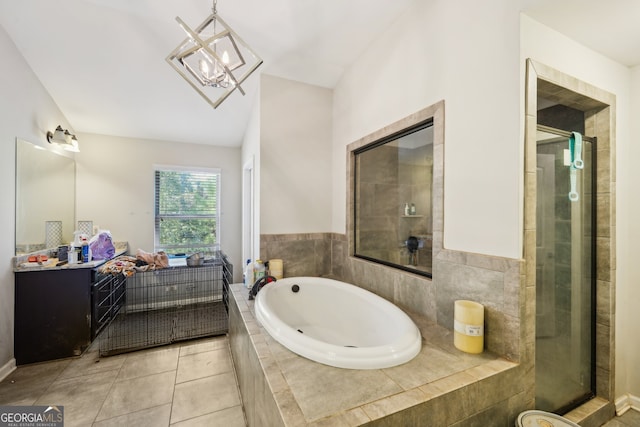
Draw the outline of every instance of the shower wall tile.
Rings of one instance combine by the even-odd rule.
[[[601,238],[597,236],[596,241],[596,253],[598,254],[596,264],[597,279],[604,281],[611,281],[612,277],[611,272],[612,263],[611,262],[611,239],[606,237]]]
[[[612,287],[610,282],[597,280],[596,283],[596,295],[597,299],[596,306],[596,322],[603,325],[607,326],[611,325],[611,320],[615,311],[613,303],[615,301],[612,297],[611,292]]]

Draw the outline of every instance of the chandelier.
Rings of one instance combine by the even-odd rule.
[[[245,93],[241,86],[245,79],[262,64],[262,60],[226,23],[217,13],[217,0],[213,0],[212,13],[194,31],[177,16],[176,20],[188,36],[177,48],[172,51],[166,59],[173,67],[213,108],[217,108],[219,104],[223,101],[237,88],[243,96]]]

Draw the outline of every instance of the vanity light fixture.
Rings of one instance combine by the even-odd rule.
[[[217,0],[213,0],[212,14],[207,17],[194,31],[177,16],[176,20],[188,36],[177,48],[172,51],[166,59],[172,66],[212,107],[217,108],[236,88],[245,96],[241,85],[249,75],[259,67],[263,61],[226,23],[217,13]]]
[[[47,141],[50,143],[54,143],[66,150],[74,152],[79,152],[79,147],[77,138],[67,130],[58,125],[54,132],[48,131],[46,135]]]

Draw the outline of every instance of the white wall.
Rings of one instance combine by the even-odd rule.
[[[242,209],[243,221],[248,214],[248,224],[243,225],[242,233],[243,251],[242,258],[243,262],[242,267],[244,269],[246,259],[255,260],[259,258],[260,246],[260,205],[261,205],[259,188],[261,183],[260,150],[260,125],[261,121],[260,114],[260,96],[257,96],[252,107],[251,117],[244,135],[241,154],[243,169],[243,193],[242,198],[243,202]],[[244,169],[247,165],[253,167],[253,173],[248,177]],[[244,180],[253,180],[252,188]],[[254,194],[244,194],[250,188],[249,192]],[[248,209],[253,209],[253,212],[247,212]]]
[[[638,326],[640,322],[640,313],[636,305],[640,298],[640,265],[631,255],[640,253],[640,202],[637,185],[640,181],[640,170],[633,165],[640,156],[640,89],[640,65],[632,68],[631,93],[631,118],[630,137],[625,151],[617,156],[620,164],[620,155],[627,154],[627,159],[622,159],[626,168],[622,171],[618,170],[618,175],[624,182],[625,197],[628,208],[622,213],[618,205],[618,217],[624,220],[629,228],[618,230],[618,239],[623,239],[618,246],[618,269],[616,330],[617,336],[616,356],[617,368],[616,372],[617,396],[625,392],[640,399],[640,338],[638,332]]]
[[[616,95],[616,208],[617,246],[615,251],[617,260],[616,285],[616,392],[616,398],[627,392],[640,397],[640,373],[636,368],[640,362],[640,346],[636,326],[640,321],[640,313],[629,304],[630,301],[638,301],[640,297],[637,285],[640,274],[640,269],[629,256],[640,251],[640,241],[629,236],[638,236],[638,227],[631,219],[640,216],[640,205],[633,183],[640,181],[640,173],[633,165],[633,154],[639,154],[637,137],[631,139],[631,96],[631,73],[629,68],[607,58],[585,47],[523,14],[521,21],[521,63],[524,68],[526,58],[530,58]],[[636,106],[640,103],[640,91],[636,88],[634,99]],[[636,72],[637,82],[640,83],[640,72]],[[640,130],[635,119],[636,131]]]
[[[519,79],[519,15],[517,2],[507,1],[484,2],[435,0],[427,2],[418,2],[388,30],[382,33],[346,73],[334,90],[334,134],[333,231],[345,233],[345,189],[346,145],[384,126],[443,99],[445,103],[445,181],[444,244],[446,248],[516,258],[522,257],[521,147],[522,143]]]
[[[260,228],[262,234],[331,232],[332,205],[331,186],[332,179],[331,156],[331,134],[332,90],[271,76],[263,75],[261,85],[261,103],[260,150],[261,176],[260,191],[261,195]]]
[[[154,165],[190,166],[221,169],[220,205],[221,209],[220,240],[222,250],[227,254],[234,266],[234,280],[240,282],[242,277],[241,248],[241,153],[239,148],[232,148],[174,142],[135,139],[91,134],[79,134],[80,152],[76,155],[77,167],[77,204],[76,217],[80,220],[92,220],[95,226],[110,230],[115,241],[128,241],[133,255],[138,248],[150,252],[154,250]]]
[[[0,209],[0,233],[3,237],[0,242],[0,257],[3,261],[0,265],[0,379],[7,372],[2,368],[8,368],[13,363],[14,295],[14,282],[13,271],[10,261],[14,255],[15,243],[15,145],[16,137],[41,145],[47,144],[45,137],[47,130],[54,130],[59,123],[64,128],[70,128],[68,122],[15,47],[3,28],[0,25],[0,55],[7,65],[3,69],[0,81],[0,145],[4,153],[0,157],[0,197],[3,202]]]

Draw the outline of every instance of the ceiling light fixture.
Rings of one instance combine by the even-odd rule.
[[[188,36],[177,48],[172,51],[166,59],[173,67],[213,108],[217,108],[219,104],[223,101],[236,89],[245,94],[241,86],[245,79],[262,64],[262,60],[220,17],[217,13],[217,0],[213,0],[212,14],[194,30],[189,27],[177,16],[176,20]]]
[[[67,130],[58,125],[54,132],[48,131],[46,135],[47,140],[49,143],[56,144],[68,151],[79,152],[79,147],[77,138]]]

